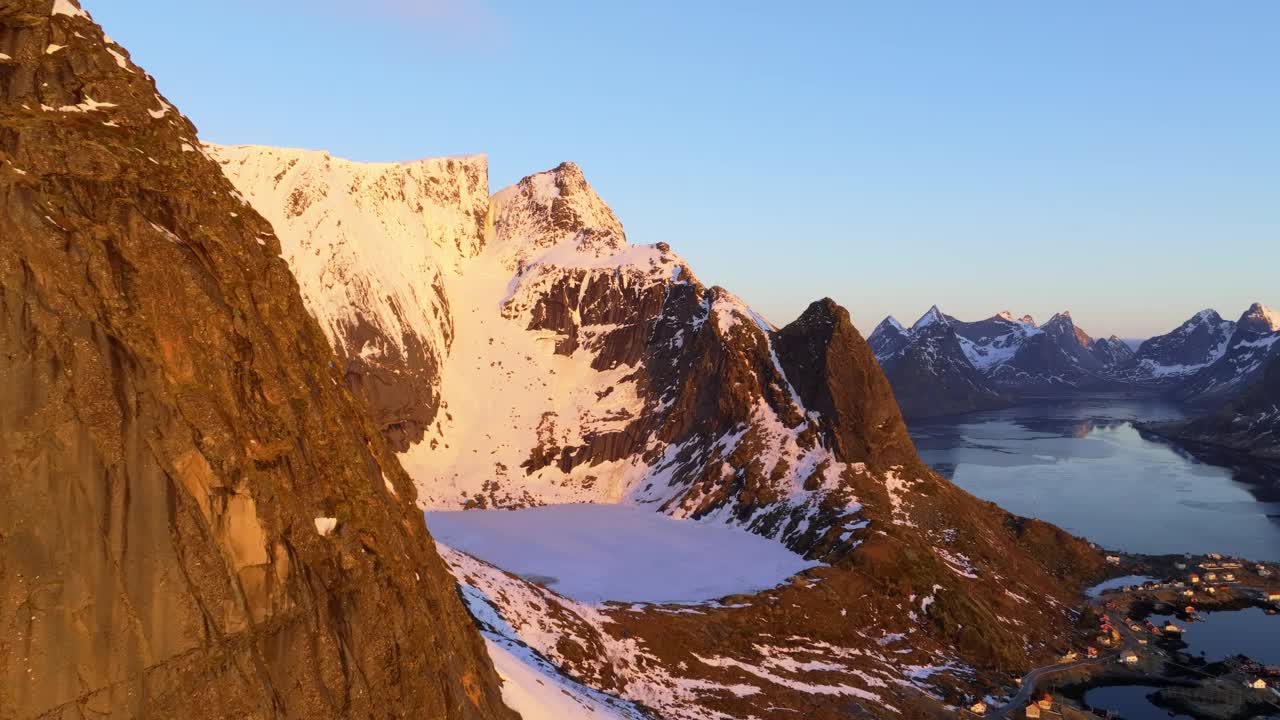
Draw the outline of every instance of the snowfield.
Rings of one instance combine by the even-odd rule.
[[[483,632],[487,648],[502,682],[502,693],[504,702],[519,713],[524,720],[573,720],[579,718],[593,718],[597,720],[640,720],[646,716],[629,704],[593,690],[564,676],[553,665],[524,645],[491,632]]]
[[[548,506],[517,510],[480,510],[426,513],[426,521],[433,535],[441,543],[550,588],[567,597],[583,602],[699,603],[734,594],[753,593],[776,586],[794,574],[817,565],[793,553],[779,543],[740,529],[716,524],[680,520],[632,506],[579,504]]]

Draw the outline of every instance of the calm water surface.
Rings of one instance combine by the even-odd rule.
[[[1085,702],[1091,707],[1101,710],[1108,710],[1116,712],[1125,720],[1167,720],[1171,718],[1190,718],[1186,715],[1172,715],[1167,711],[1150,703],[1146,696],[1157,692],[1158,688],[1148,686],[1135,685],[1131,686],[1119,686],[1101,687],[1089,690],[1085,695]]]
[[[1271,616],[1256,607],[1238,611],[1202,613],[1199,621],[1188,623],[1166,616],[1152,616],[1151,621],[1160,626],[1171,619],[1185,630],[1181,639],[1188,647],[1187,653],[1194,655],[1203,655],[1205,659],[1212,662],[1242,654],[1264,664],[1280,664],[1280,615]]]
[[[956,484],[1017,514],[1043,519],[1112,549],[1155,554],[1219,552],[1257,560],[1280,561],[1280,469],[1247,464],[1228,458],[1199,458],[1155,438],[1145,438],[1132,423],[1181,418],[1179,409],[1163,402],[1106,398],[1030,405],[915,424],[911,429],[922,459]]]

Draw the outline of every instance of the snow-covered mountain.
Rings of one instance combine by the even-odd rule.
[[[1222,356],[1235,329],[1235,323],[1224,319],[1215,310],[1207,309],[1200,312],[1168,333],[1148,339],[1139,346],[1131,365],[1122,368],[1117,374],[1127,382],[1154,387],[1169,387],[1185,380],[1216,361]]]
[[[320,322],[340,359],[350,387],[368,402],[387,440],[400,452],[419,442],[436,418],[440,403],[440,370],[454,339],[453,316],[446,291],[446,277],[455,277],[462,262],[476,256],[484,246],[489,206],[487,163],[484,157],[434,159],[402,164],[359,164],[331,157],[328,153],[281,149],[207,146],[243,195],[277,228],[283,255],[293,269],[308,309]]]
[[[1242,314],[1215,360],[1199,370],[1173,391],[1178,399],[1200,406],[1210,407],[1224,403],[1236,397],[1260,381],[1268,363],[1280,355],[1280,313],[1256,302]]]
[[[991,385],[973,361],[986,359],[976,354],[974,343],[958,333],[960,322],[944,314],[935,305],[907,330],[888,317],[871,335],[869,342],[873,349],[879,348],[877,359],[893,387],[896,397],[904,415],[909,418],[926,418],[1000,407],[1008,403]]]
[[[1167,334],[1145,340],[1135,352],[1117,336],[1095,340],[1075,324],[1069,312],[1058,313],[1040,327],[1028,316],[1018,319],[1006,310],[982,321],[962,322],[932,306],[910,329],[887,317],[869,338],[907,416],[915,418],[989,408],[994,400],[1046,396],[1068,396],[1082,392],[1119,391],[1163,393],[1201,408],[1220,406],[1259,386],[1267,363],[1280,356],[1280,313],[1255,303],[1235,322],[1224,320],[1215,310],[1203,310]],[[971,370],[959,359],[960,353],[948,337],[954,333]]]
[[[892,316],[888,316],[876,327],[868,338],[868,342],[873,352],[877,358],[887,357],[892,355],[910,342],[911,332],[900,323]]]
[[[1101,365],[1103,367],[1115,372],[1132,364],[1136,357],[1134,349],[1125,341],[1114,334],[1108,338],[1102,338],[1094,339],[1088,346],[1090,351]]]
[[[1003,670],[1050,652],[1039,629],[1055,634],[1072,621],[1066,609],[1081,579],[1097,571],[1100,558],[1085,544],[1041,523],[1016,519],[960,491],[919,462],[888,382],[845,310],[829,300],[816,301],[795,321],[777,328],[723,288],[706,285],[667,244],[632,245],[617,219],[572,163],[532,175],[492,195],[482,214],[473,199],[485,173],[481,157],[390,166],[346,163],[318,152],[209,147],[239,190],[271,219],[308,302],[342,356],[349,385],[369,400],[417,488],[422,507],[434,509],[513,507],[580,502],[628,504],[678,518],[743,527],[829,565],[816,580],[798,578],[774,591],[696,610],[633,606],[602,609],[572,605],[527,582],[451,554],[470,606],[498,658],[533,652],[523,671],[552,665],[573,679],[560,685],[580,704],[631,716],[635,707],[660,708],[665,717],[750,717],[761,701],[797,712],[843,713],[854,699],[874,715],[893,714],[888,708],[936,708],[943,689],[1007,681]],[[842,653],[819,684],[758,650],[784,629],[793,638],[777,658]],[[424,379],[433,391],[397,406],[367,391],[368,377]],[[943,334],[962,363],[969,361],[941,313],[913,330],[913,336]],[[981,634],[966,630],[999,614],[1011,623]],[[879,650],[884,633],[911,639],[888,655]],[[644,641],[621,641],[605,629],[623,627]],[[422,422],[421,436],[402,430],[404,416]],[[434,362],[412,367],[410,344]],[[411,298],[426,298],[426,312],[406,311]],[[779,603],[794,610],[773,618],[767,610]]]
[[[795,548],[831,547],[861,506],[851,488],[855,476],[878,478],[913,453],[890,391],[844,310],[819,302],[787,328],[775,328],[726,290],[704,286],[684,261],[665,244],[632,246],[617,219],[570,162],[495,193],[482,211],[476,199],[487,182],[483,158],[426,161],[399,166],[355,164],[313,152],[211,147],[225,171],[245,196],[272,219],[307,300],[345,361],[349,383],[371,401],[418,487],[423,508],[508,507],[567,502],[631,502],[681,517],[710,517],[784,540]],[[417,395],[399,389],[419,384],[431,390]],[[843,413],[854,413],[864,424],[841,423]],[[844,386],[863,389],[851,397]]]
[[[1058,313],[1041,327],[1029,315],[1018,318],[1006,310],[982,321],[964,322],[948,315],[934,306],[908,330],[890,318],[881,323],[869,340],[890,379],[905,414],[915,418],[997,407],[1012,398],[1042,395],[1062,395],[1090,389],[1108,389],[1114,385],[1111,373],[1132,362],[1132,350],[1116,337],[1096,341],[1074,324],[1069,312]]]
[[[1029,315],[1017,319],[1007,310],[984,320],[969,322],[955,321],[953,325],[964,340],[965,351],[974,366],[985,373],[990,373],[993,369],[1010,361],[1030,338],[1043,332]]]
[[[1241,317],[1237,323],[1236,327],[1258,335],[1269,335],[1280,331],[1280,312],[1259,303],[1254,303]]]
[[[1105,389],[1109,384],[1107,374],[1111,369],[1100,356],[1092,351],[1094,340],[1075,324],[1069,312],[1064,311],[1055,315],[1033,332],[1027,331],[1013,335],[1006,343],[1006,350],[1013,349],[1011,355],[988,367],[988,376],[997,387],[1008,393],[1022,395],[1058,395],[1075,393],[1082,390]]]

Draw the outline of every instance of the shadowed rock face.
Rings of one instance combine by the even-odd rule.
[[[1224,352],[1236,326],[1235,322],[1225,320],[1214,310],[1205,310],[1195,315],[1170,332],[1144,341],[1139,347],[1135,355],[1136,364],[1125,372],[1124,377],[1138,384],[1170,385],[1183,380],[1216,361]]]
[[[909,332],[893,317],[889,316],[880,323],[866,339],[877,359],[890,356],[907,345],[911,339]]]
[[[1089,346],[1090,351],[1104,368],[1125,368],[1135,360],[1135,352],[1122,340],[1113,334],[1111,337],[1094,340]]]
[[[905,416],[911,419],[929,418],[1003,407],[1009,402],[994,389],[980,371],[976,369],[966,355],[954,324],[935,324],[918,331],[909,342],[894,353],[881,358],[880,364],[893,386],[899,404]]]
[[[1253,304],[1237,321],[1218,358],[1212,363],[1201,369],[1174,390],[1174,398],[1204,408],[1213,409],[1227,402],[1244,397],[1251,387],[1261,382],[1270,362],[1280,357],[1280,328],[1273,324],[1271,312],[1259,304]]]
[[[0,134],[0,717],[507,718],[494,672],[413,504],[414,489],[361,406],[352,401],[320,328],[307,313],[269,225],[241,200],[199,147],[194,127],[158,96],[151,80],[71,2],[2,0],[0,9]],[[318,517],[337,521],[329,534],[317,532]]]
[[[848,311],[828,298],[811,304],[800,317],[777,333],[778,354],[784,369],[806,406],[820,413],[823,433],[841,460],[887,466],[913,459],[915,454],[890,384],[878,366],[870,348],[852,324]]]
[[[1154,423],[1143,427],[1171,438],[1196,444],[1215,446],[1269,460],[1280,460],[1280,355],[1269,360],[1259,379],[1230,401],[1222,404],[1206,415],[1184,422]]]

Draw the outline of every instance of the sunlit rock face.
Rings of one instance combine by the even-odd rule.
[[[156,92],[153,82],[80,8],[67,0],[11,0],[0,4],[0,395],[0,673],[0,717],[391,717],[508,718],[495,672],[414,505],[415,489],[364,409],[343,387],[344,374],[318,324],[308,313],[272,228],[241,196],[202,150],[194,127]]]

